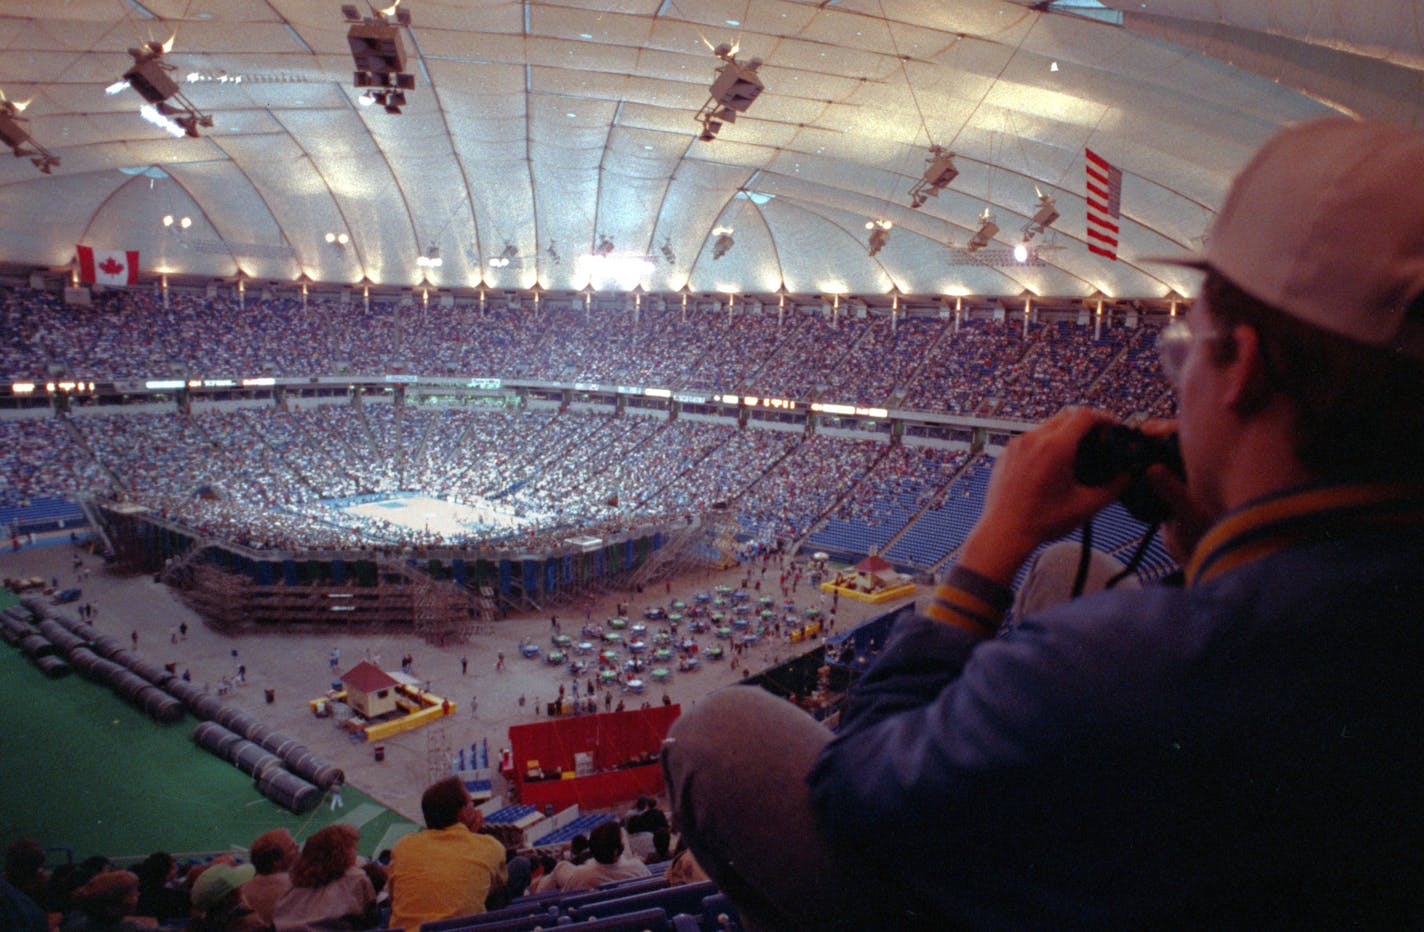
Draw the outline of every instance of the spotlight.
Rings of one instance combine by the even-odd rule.
[[[192,224],[191,218],[187,216],[183,216],[179,222],[180,228],[184,230],[191,228]]]
[[[676,265],[677,257],[670,244],[670,239],[665,239],[664,244],[660,247],[660,251],[666,262],[670,265]]]
[[[362,18],[354,5],[346,4],[340,8],[349,25],[347,36],[354,63],[353,81],[355,88],[372,88],[357,99],[362,106],[378,104],[388,113],[399,114],[407,102],[403,91],[415,88],[414,74],[405,73],[406,55],[399,29],[411,23],[409,12],[399,9],[398,2],[387,9],[374,10],[372,16]]]
[[[739,47],[723,42],[712,51],[725,63],[716,69],[717,75],[710,88],[708,100],[694,117],[704,127],[698,138],[703,141],[712,141],[725,123],[735,121],[739,113],[744,113],[755,99],[765,90],[757,72],[762,63],[760,59],[751,59],[745,65],[734,60]]]
[[[1027,261],[1029,256],[1029,251],[1027,246],[1023,243],[1014,244],[1013,251],[1013,257],[1018,263],[1023,263]]]
[[[175,68],[162,61],[162,57],[171,47],[171,38],[169,43],[161,44],[153,42],[146,43],[142,49],[128,49],[135,63],[123,76],[124,80],[147,101],[154,104],[162,103],[179,93],[179,86],[167,73]]]
[[[179,86],[168,74],[177,69],[162,59],[173,47],[175,35],[163,43],[149,41],[140,47],[127,49],[135,62],[119,81],[106,88],[106,94],[120,93],[125,86],[133,88],[147,103],[139,109],[143,118],[176,137],[187,136],[195,138],[200,135],[199,128],[213,126],[213,117],[199,112],[194,104],[184,95]]]
[[[966,247],[969,252],[973,252],[988,245],[999,229],[987,207],[979,217],[981,225]]]
[[[29,157],[32,163],[45,174],[50,174],[53,167],[59,165],[60,159],[34,141],[20,124],[27,121],[20,114],[27,108],[29,101],[11,101],[0,90],[0,141],[11,147],[16,158]]]
[[[958,172],[952,161],[954,154],[937,145],[932,145],[929,150],[932,155],[927,160],[928,166],[922,177],[910,190],[912,208],[919,209],[929,197],[936,196],[957,177]]]
[[[181,137],[186,134],[186,130],[151,104],[146,104],[140,107],[140,114],[143,119],[157,127],[164,130],[174,137]]]
[[[1039,208],[1033,217],[1022,229],[1025,243],[1029,242],[1036,235],[1043,233],[1058,219],[1060,215],[1056,208],[1054,199],[1051,195],[1045,194],[1035,186],[1035,192],[1039,200]]]
[[[443,264],[443,260],[440,255],[440,251],[437,246],[431,245],[426,248],[425,253],[417,258],[417,266],[426,269],[440,268]]]
[[[868,220],[865,225],[866,229],[871,231],[869,238],[869,256],[874,256],[884,248],[888,241],[889,230],[893,228],[893,223],[886,219]]]
[[[340,249],[349,243],[350,239],[349,235],[344,232],[339,233],[331,232],[327,232],[324,236],[325,242],[335,248]]]
[[[724,257],[735,244],[732,235],[734,231],[731,227],[715,227],[712,232],[716,239],[713,246],[713,257],[714,261]]]
[[[170,227],[175,223],[175,218],[171,215],[165,215],[162,219],[162,223],[164,227]]]
[[[519,256],[519,251],[517,247],[512,244],[507,243],[501,253],[497,256],[490,259],[488,263],[489,267],[495,269],[501,269],[509,266],[514,259]]]

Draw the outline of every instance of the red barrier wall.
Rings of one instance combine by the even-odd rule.
[[[552,804],[556,811],[576,803],[582,808],[606,808],[645,794],[656,794],[664,786],[658,756],[663,739],[681,711],[678,704],[647,709],[569,717],[509,728],[516,789],[521,803],[542,806]],[[542,771],[575,771],[575,753],[592,754],[593,774],[571,779],[528,780],[528,761],[537,760]]]

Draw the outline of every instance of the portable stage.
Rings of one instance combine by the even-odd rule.
[[[571,717],[509,728],[513,774],[506,774],[514,782],[520,803],[559,810],[575,804],[585,809],[607,808],[645,794],[658,794],[664,785],[659,759],[661,743],[680,712],[679,704],[635,710]]]

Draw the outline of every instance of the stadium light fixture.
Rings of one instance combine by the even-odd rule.
[[[715,261],[725,256],[735,244],[732,234],[734,230],[730,227],[718,226],[711,231],[716,238],[713,245],[713,260]]]
[[[34,141],[21,124],[28,120],[20,115],[28,106],[31,101],[11,101],[0,90],[0,140],[10,147],[17,158],[29,157],[34,165],[46,174],[50,174],[55,166],[59,165],[60,159]]]
[[[968,243],[966,248],[969,252],[973,252],[988,245],[999,230],[988,207],[987,206],[979,217],[980,226]]]
[[[874,219],[866,222],[865,228],[870,231],[868,255],[872,257],[878,254],[888,242],[889,231],[893,228],[893,223],[887,219]]]
[[[512,244],[506,244],[502,252],[497,256],[489,260],[488,264],[490,268],[501,269],[509,266],[512,260],[518,256],[519,252],[517,247]]]
[[[921,179],[914,184],[910,190],[911,201],[910,205],[914,210],[922,207],[929,197],[936,196],[956,178],[959,173],[952,160],[955,154],[938,145],[932,145],[929,150],[930,156],[927,160],[928,166]]]
[[[1035,192],[1039,202],[1038,210],[1030,220],[1022,229],[1024,243],[1031,241],[1036,235],[1044,233],[1060,216],[1055,203],[1055,199],[1049,194],[1045,194],[1035,186]]]
[[[213,127],[213,116],[201,113],[170,75],[176,68],[163,59],[173,46],[174,36],[164,42],[148,42],[137,48],[127,49],[134,63],[123,75],[121,80],[106,88],[106,94],[117,94],[127,87],[136,91],[146,102],[140,108],[140,115],[147,121],[176,137],[198,137],[200,128]]]
[[[405,71],[407,59],[399,28],[410,26],[411,18],[409,12],[400,8],[397,0],[390,8],[373,10],[372,16],[362,18],[354,4],[345,4],[340,8],[348,24],[347,36],[354,63],[354,88],[365,89],[358,99],[362,106],[380,105],[387,113],[400,114],[407,102],[405,92],[415,87],[415,76]]]
[[[699,110],[694,119],[703,126],[698,139],[711,142],[726,123],[735,121],[739,113],[744,113],[764,90],[764,86],[757,73],[763,61],[753,58],[743,65],[734,59],[740,47],[723,42],[713,49],[714,54],[725,63],[716,69],[717,75],[711,86],[708,99]]]

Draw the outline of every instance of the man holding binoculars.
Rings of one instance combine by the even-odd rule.
[[[1424,807],[1418,804],[1424,745],[1424,190],[1414,179],[1424,161],[1424,133],[1337,118],[1294,126],[1268,142],[1234,183],[1197,267],[1207,275],[1199,299],[1159,342],[1162,367],[1181,401],[1177,423],[1146,426],[1149,435],[1179,434],[1184,477],[1154,464],[1144,478],[1168,515],[1167,537],[1183,562],[1185,585],[1099,592],[1025,615],[1001,632],[1015,574],[1038,547],[1065,534],[1125,492],[1127,473],[1096,486],[1077,481],[1073,465],[1084,437],[1111,417],[1070,408],[1012,442],[996,463],[983,514],[929,603],[901,617],[881,654],[855,687],[836,735],[759,690],[731,688],[704,700],[675,726],[663,753],[677,820],[699,861],[756,928],[1036,927],[1418,927],[1424,924]]]

